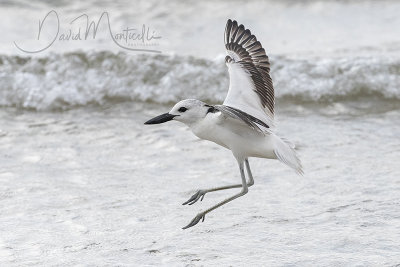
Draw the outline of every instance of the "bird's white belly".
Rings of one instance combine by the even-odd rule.
[[[206,121],[190,127],[194,134],[199,138],[211,141],[231,150],[235,156],[246,157],[277,158],[273,150],[273,146],[269,135],[264,135],[249,128],[245,127],[239,128],[231,127],[227,127],[223,124],[208,123]]]

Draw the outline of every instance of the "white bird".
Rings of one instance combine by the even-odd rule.
[[[184,229],[195,226],[200,220],[204,220],[206,214],[219,207],[247,193],[249,188],[254,182],[250,168],[248,158],[253,157],[272,159],[277,159],[292,168],[299,174],[303,173],[301,164],[292,144],[288,141],[277,136],[274,132],[274,92],[272,80],[270,76],[270,65],[268,57],[257,38],[247,29],[242,25],[238,26],[237,22],[229,19],[226,24],[225,35],[225,45],[227,52],[225,61],[229,71],[230,83],[229,90],[223,105],[208,105],[200,100],[188,99],[180,101],[167,113],[158,116],[144,123],[147,124],[160,124],[174,119],[187,125],[198,138],[208,140],[231,150],[238,163],[241,176],[241,184],[199,190],[187,201],[182,205],[191,205],[204,197],[206,193],[233,188],[241,188],[241,192],[230,197],[206,210],[199,213]],[[247,182],[244,170],[245,164],[248,178]]]

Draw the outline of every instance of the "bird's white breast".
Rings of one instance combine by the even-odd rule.
[[[211,141],[231,150],[236,155],[247,157],[275,158],[275,156],[269,135],[265,135],[254,130],[253,130],[246,125],[240,122],[236,123],[233,119],[226,120],[218,113],[209,113],[205,118],[190,126],[193,133],[199,138]]]

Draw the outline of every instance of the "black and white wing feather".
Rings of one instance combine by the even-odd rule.
[[[258,132],[266,134],[266,130],[270,127],[267,124],[251,115],[244,112],[238,109],[229,106],[223,105],[216,105],[211,107],[215,110],[219,111],[224,115],[231,118],[238,120],[245,124],[252,129]]]
[[[226,98],[223,104],[242,111],[264,122],[269,126],[273,126],[274,108],[274,90],[272,80],[270,76],[270,65],[268,57],[260,43],[254,35],[242,25],[238,25],[237,22],[229,19],[227,22],[225,32],[225,45],[227,52],[225,60],[229,70],[230,82],[229,90]]]

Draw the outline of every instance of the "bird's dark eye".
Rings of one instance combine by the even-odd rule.
[[[185,107],[181,107],[177,110],[180,112],[184,112],[188,109]]]

